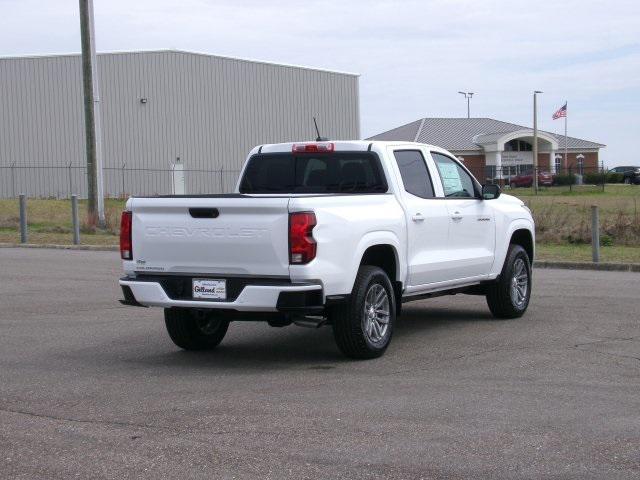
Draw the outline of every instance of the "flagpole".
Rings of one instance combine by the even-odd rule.
[[[568,108],[568,103],[569,102],[565,101],[565,133],[564,131],[565,139],[565,146],[564,150],[565,156],[564,154],[565,164],[565,169],[567,169],[568,165],[567,143],[567,128]]]

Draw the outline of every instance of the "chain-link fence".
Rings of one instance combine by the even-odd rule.
[[[481,183],[494,183],[499,185],[504,189],[518,189],[521,193],[526,194],[528,188],[532,193],[536,193],[535,179],[537,175],[537,183],[538,191],[573,191],[584,192],[597,189],[605,190],[608,185],[625,183],[625,174],[611,172],[603,167],[567,166],[569,167],[556,166],[556,170],[552,172],[547,168],[534,168],[530,165],[504,166],[498,168],[494,166],[478,167],[467,165],[469,169]]]
[[[182,184],[182,175],[184,179],[184,194],[205,194],[230,192],[234,189],[239,175],[239,170],[228,170],[186,169],[182,170],[143,168],[132,168],[123,163],[122,167],[107,167],[103,169],[103,179],[105,198],[120,198],[132,195],[152,195],[176,193],[176,183]],[[74,193],[85,199],[87,195],[87,167],[70,164],[64,166],[34,166],[14,164],[0,167],[0,198],[14,198],[20,194],[25,194],[31,198],[69,198]]]
[[[214,169],[189,169],[179,170],[129,167],[124,163],[121,167],[107,167],[103,169],[105,198],[120,198],[132,195],[151,195],[181,193],[176,191],[177,175],[184,175],[184,194],[202,194],[233,192],[239,175],[239,170]],[[31,198],[69,198],[74,193],[85,199],[87,195],[87,167],[71,164],[64,166],[33,166],[16,164],[0,166],[0,198],[14,198],[22,193]],[[596,189],[606,190],[608,185],[625,183],[625,174],[610,172],[602,167],[563,167],[557,166],[554,173],[545,168],[537,168],[538,191],[585,191]],[[496,183],[506,190],[517,188],[522,194],[536,193],[534,182],[534,169],[530,165],[506,166],[500,167],[466,165],[481,183]]]

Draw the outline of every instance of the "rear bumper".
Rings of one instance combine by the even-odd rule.
[[[245,280],[238,289],[239,291],[226,301],[190,299],[190,292],[177,292],[171,288],[165,280],[157,277],[147,278],[135,278],[125,277],[118,281],[123,290],[125,300],[121,302],[127,305],[169,308],[173,307],[211,309],[253,312],[274,312],[308,314],[319,313],[323,311],[323,292],[322,285],[318,283],[301,283],[261,284],[258,279],[253,283]],[[173,277],[170,281],[186,280],[190,283],[192,277]]]

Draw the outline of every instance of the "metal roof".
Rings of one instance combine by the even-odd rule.
[[[118,51],[111,51],[97,52],[98,57],[109,55],[154,54],[170,53],[208,57],[252,63],[307,70],[343,75],[360,77],[359,73],[350,72],[300,65],[261,60],[214,54],[176,49],[148,49],[150,50]],[[67,57],[80,57],[81,53],[72,52],[70,53],[36,54],[16,55],[0,55],[0,60],[9,60],[32,59],[44,58]]]
[[[478,143],[474,143],[474,137],[482,136],[483,140],[496,137],[496,139],[505,134],[521,130],[531,130],[531,128],[490,118],[424,118],[368,138],[368,140],[381,140],[414,141],[437,145],[451,151],[479,151],[483,149]],[[573,137],[567,136],[567,146],[571,149],[591,149],[604,147],[606,145]],[[552,132],[541,131],[556,138],[559,145],[564,146],[564,135],[559,135]]]

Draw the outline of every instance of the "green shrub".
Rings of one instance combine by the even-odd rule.
[[[576,182],[576,175],[574,174],[559,174],[555,176],[555,184],[558,185],[574,185]]]
[[[612,172],[601,173],[603,172],[588,172],[583,177],[583,183],[588,184],[596,184],[601,185],[604,179],[605,182],[614,184],[617,183],[624,183],[624,174],[620,173]]]
[[[614,242],[612,237],[610,235],[604,234],[600,236],[600,242],[601,246],[613,246]]]
[[[608,172],[606,175],[606,183],[623,183],[624,181],[624,173]]]
[[[588,184],[597,185],[601,185],[603,181],[603,174],[600,172],[588,172],[590,173],[586,173],[583,177],[583,183]]]

